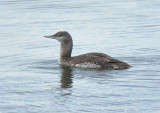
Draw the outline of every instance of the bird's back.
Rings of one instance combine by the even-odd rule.
[[[64,60],[64,64],[71,66],[77,67],[88,68],[100,68],[115,69],[125,69],[129,68],[129,65],[128,64],[113,58],[105,54],[101,53],[91,52],[93,53],[88,53],[76,56],[70,58],[65,61]]]

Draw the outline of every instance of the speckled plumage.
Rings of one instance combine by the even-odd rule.
[[[60,31],[53,35],[49,36],[46,36],[44,37],[56,39],[61,42],[61,49],[59,61],[59,64],[69,66],[75,67],[88,68],[94,68],[98,69],[102,68],[107,69],[126,69],[130,67],[127,63],[120,61],[107,55],[103,53],[99,53],[95,52],[89,53],[84,54],[72,57],[71,56],[72,48],[73,44],[72,39],[69,33],[65,31]]]
[[[83,54],[78,56],[70,57],[72,58],[67,58],[63,59],[61,63],[59,64],[66,65],[75,67],[88,68],[99,68],[114,69],[124,69],[129,68],[129,65],[128,64],[113,58],[105,54],[101,53],[92,52],[92,53]]]

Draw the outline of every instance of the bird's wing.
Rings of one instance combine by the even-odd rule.
[[[78,65],[78,63],[89,62],[97,64],[106,63],[115,63],[122,62],[109,56],[103,53],[99,53],[93,52],[91,53],[90,53],[79,55],[71,58],[75,61],[73,62],[76,62]]]

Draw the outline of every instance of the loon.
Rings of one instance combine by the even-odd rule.
[[[131,66],[130,65],[126,63],[111,57],[103,53],[92,52],[76,56],[71,56],[73,44],[72,38],[70,34],[66,31],[60,31],[52,35],[44,36],[44,37],[58,40],[61,44],[60,55],[58,63],[61,65],[65,66],[76,67],[84,68],[97,69],[127,69]]]

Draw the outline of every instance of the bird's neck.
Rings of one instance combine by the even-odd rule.
[[[60,55],[60,59],[58,60],[62,61],[66,59],[71,57],[72,50],[73,44],[72,40],[69,42],[65,43],[61,43]]]

